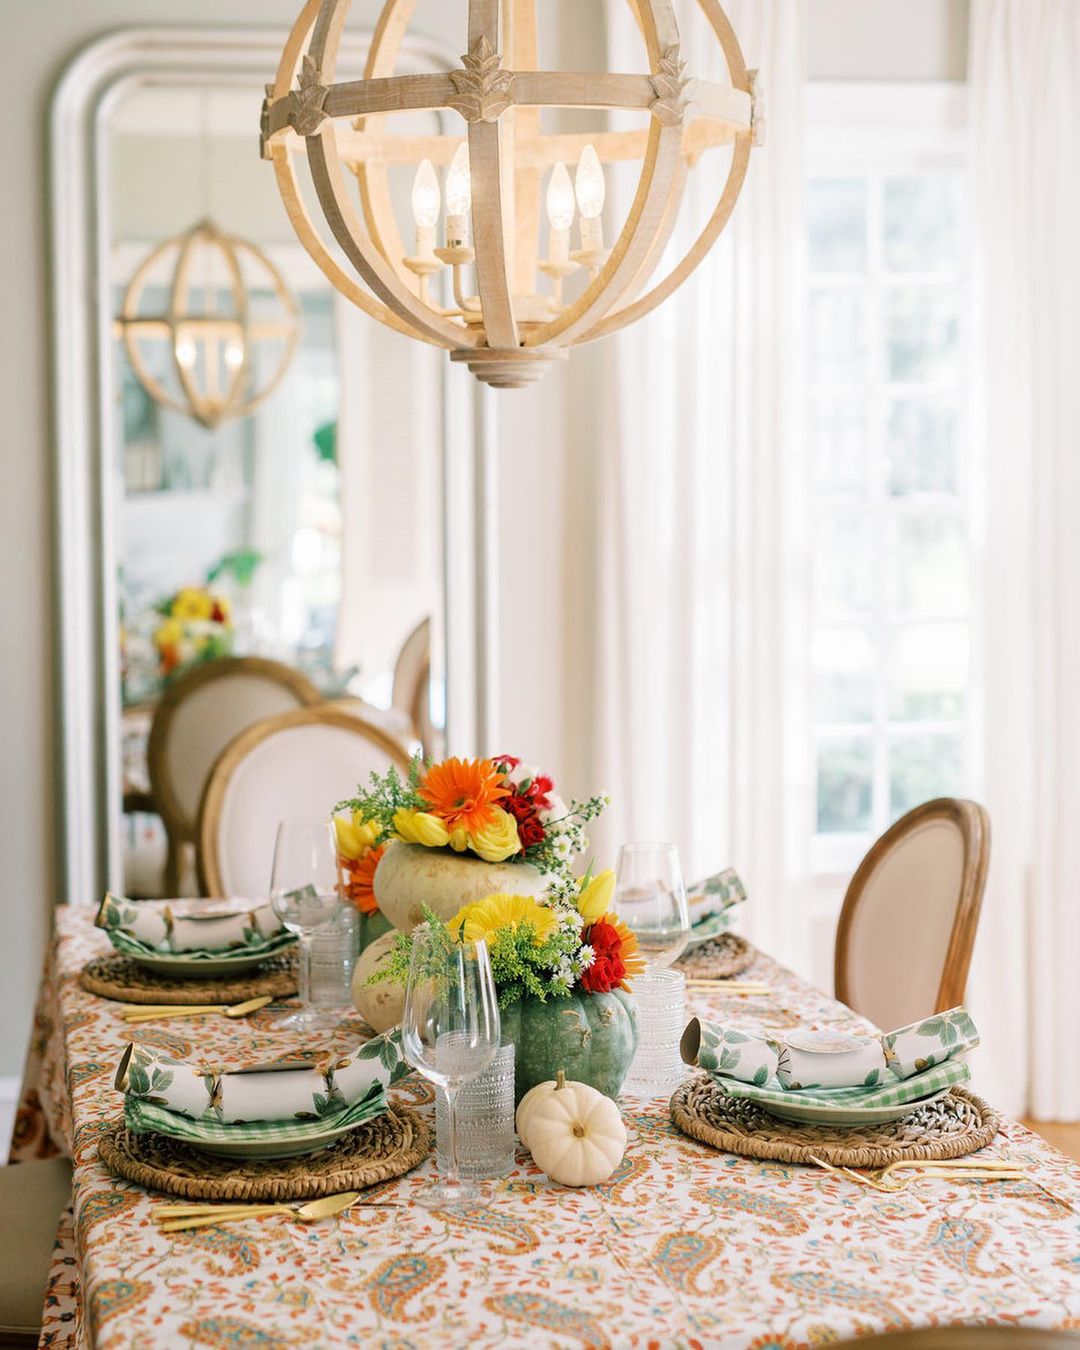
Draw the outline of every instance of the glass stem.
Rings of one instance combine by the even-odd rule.
[[[298,944],[298,997],[302,1008],[309,1008],[312,1002],[311,993],[311,965],[312,939],[309,934],[300,934]]]
[[[456,1187],[460,1182],[458,1162],[457,1139],[457,1114],[456,1110],[457,1086],[444,1088],[447,1102],[448,1145],[446,1175],[444,1181],[447,1186]]]

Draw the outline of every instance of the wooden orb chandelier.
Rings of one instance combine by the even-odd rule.
[[[332,284],[371,316],[400,332],[446,348],[481,380],[496,387],[521,387],[536,380],[571,347],[615,332],[645,315],[675,291],[709,251],[731,214],[763,123],[754,108],[754,72],[748,72],[735,35],[717,0],[695,0],[724,54],[728,82],[695,81],[681,44],[672,0],[626,0],[644,42],[648,74],[539,71],[536,0],[467,0],[467,49],[460,68],[430,75],[393,73],[418,0],[386,0],[373,37],[363,79],[336,83],[339,48],[351,0],[308,0],[290,36],[263,108],[261,152],[274,166],[280,191],[298,237]],[[688,173],[709,148],[730,145],[730,166],[717,187],[717,205],[687,254],[655,285],[651,280],[674,230]],[[638,129],[554,134],[541,125],[544,109],[636,110],[648,124]],[[624,224],[609,250],[604,241],[605,166],[640,160],[640,179]],[[390,113],[453,109],[465,125],[434,136],[393,134],[385,125]],[[389,171],[399,165],[411,166],[415,248],[405,248],[394,210]],[[297,164],[305,152],[324,221],[354,272],[343,265],[320,235],[301,194]],[[578,272],[579,295],[564,301],[564,284]],[[570,248],[575,215],[579,218],[580,248]],[[542,205],[550,226],[543,252]],[[441,247],[438,234],[444,196],[446,208]]]
[[[299,306],[276,267],[258,246],[221,230],[209,220],[202,220],[186,232],[156,247],[139,266],[127,288],[116,325],[137,378],[156,403],[189,416],[210,430],[227,419],[248,415],[273,393],[289,368],[299,335]],[[150,351],[154,344],[166,344],[175,382],[156,373]],[[153,287],[164,287],[167,296],[165,309],[146,306],[147,292]],[[268,376],[258,377],[255,355],[264,343],[270,355]]]

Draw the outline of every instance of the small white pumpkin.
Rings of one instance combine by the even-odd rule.
[[[617,1105],[607,1097],[586,1084],[566,1082],[561,1070],[554,1084],[540,1084],[519,1105],[518,1131],[521,1136],[521,1110],[532,1096],[526,1115],[527,1144],[535,1163],[555,1182],[574,1187],[600,1184],[609,1178],[622,1160],[627,1142],[626,1129]]]

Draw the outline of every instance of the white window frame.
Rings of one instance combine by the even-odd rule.
[[[858,175],[887,165],[889,174],[965,165],[968,145],[966,86],[937,82],[903,83],[810,82],[806,91],[806,175]],[[875,833],[822,835],[816,832],[817,780],[815,723],[812,715],[809,643],[813,615],[809,583],[811,538],[804,522],[793,536],[791,618],[805,636],[792,645],[801,658],[789,672],[788,706],[793,715],[788,782],[793,786],[787,837],[792,848],[791,872],[811,926],[807,939],[821,961],[826,949],[821,925],[834,923],[844,886]],[[981,596],[978,560],[979,458],[971,441],[971,417],[961,402],[959,433],[964,449],[962,494],[968,523],[969,568],[970,682],[963,721],[969,778],[976,782],[982,767],[976,730],[980,725],[982,673],[979,668]],[[809,444],[797,446],[804,489],[810,488]],[[962,349],[961,388],[970,388],[967,353]],[[875,781],[875,795],[883,788]],[[912,280],[928,279],[913,273]]]

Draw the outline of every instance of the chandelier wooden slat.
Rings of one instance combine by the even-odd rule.
[[[725,55],[729,82],[694,80],[682,47],[672,0],[626,0],[647,54],[647,73],[540,70],[537,0],[467,0],[462,3],[467,50],[460,68],[445,72],[395,74],[397,58],[416,9],[416,0],[387,0],[376,26],[363,78],[336,82],[337,55],[351,0],[308,0],[286,46],[263,110],[262,143],[298,237],[332,283],[369,314],[396,330],[446,348],[481,379],[499,387],[518,387],[536,380],[573,346],[611,333],[648,313],[684,282],[712,246],[731,214],[763,125],[754,79],[718,0],[695,0]],[[727,145],[731,153],[716,207],[686,256],[649,288],[676,229],[686,183],[708,152]],[[640,161],[641,175],[626,218],[611,248],[604,241],[605,166]],[[647,128],[545,131],[544,109],[575,109],[648,115]],[[437,135],[395,134],[383,126],[390,113],[458,113],[464,125]],[[390,170],[412,165],[416,248],[407,251],[394,206]],[[322,216],[354,274],[335,257],[305,207],[297,173],[305,154]],[[445,173],[444,243],[437,244],[443,196],[436,167]],[[543,255],[542,213],[546,204],[549,226],[547,256]],[[580,248],[569,248],[575,216],[580,223]],[[577,273],[576,296],[564,299],[564,288]]]

